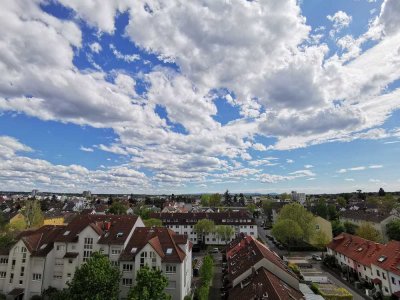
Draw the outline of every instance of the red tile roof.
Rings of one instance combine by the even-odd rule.
[[[23,232],[17,237],[22,240],[33,257],[34,256],[46,256],[53,248],[54,242],[57,236],[64,230],[65,226],[50,225],[46,225],[34,230],[29,230]]]
[[[398,241],[390,241],[390,242],[386,244],[384,248],[380,251],[378,258],[382,258],[382,262],[377,260],[373,263],[377,266],[383,269],[391,272],[399,276],[400,276],[400,242]]]
[[[137,227],[135,230],[125,249],[121,254],[120,261],[133,260],[137,253],[139,253],[142,248],[149,243],[161,258],[163,262],[172,262],[179,263],[183,261],[186,255],[184,251],[179,246],[179,244],[186,244],[187,240],[186,236],[181,236],[174,233],[173,231],[163,227]],[[169,255],[167,249],[171,249],[171,253]]]
[[[376,261],[385,245],[367,240],[357,236],[345,233],[343,233],[333,239],[326,247],[329,248],[337,252],[342,254],[360,264],[365,266],[369,266]]]
[[[286,284],[276,276],[264,268],[260,268],[260,269],[250,276],[240,284],[229,290],[229,294],[228,299],[231,300],[256,299],[264,299],[263,296],[266,296],[266,299],[283,300],[299,300],[304,298],[301,292],[293,288]]]

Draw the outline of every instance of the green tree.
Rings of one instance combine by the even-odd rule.
[[[337,203],[342,207],[345,207],[347,205],[347,201],[346,200],[343,196],[339,196],[337,199]]]
[[[386,196],[385,195],[386,193],[385,192],[382,187],[381,189],[380,187],[378,194],[380,197]]]
[[[267,217],[267,220],[270,222],[272,222],[273,211],[273,207],[272,202],[271,200],[264,200],[262,203],[262,208],[264,213]]]
[[[339,220],[335,220],[331,222],[332,228],[332,233],[334,237],[345,231],[345,226],[344,228],[343,222],[342,224]]]
[[[199,220],[194,226],[194,230],[196,233],[201,235],[202,239],[203,245],[205,244],[205,235],[210,233],[214,231],[215,227],[215,225],[213,221],[206,219],[201,219],[203,220]]]
[[[208,194],[202,194],[201,197],[201,206],[206,207],[208,207],[210,204],[209,205],[210,195]]]
[[[381,242],[382,240],[382,238],[379,232],[375,229],[371,223],[367,222],[365,222],[358,227],[356,231],[356,235],[361,237],[365,239],[377,242]]]
[[[324,198],[319,198],[315,206],[315,214],[325,219],[327,219],[328,215],[328,207]]]
[[[140,216],[142,219],[143,220],[149,219],[149,218],[151,211],[151,210],[143,206],[139,207],[136,207],[134,211],[135,214]]]
[[[229,225],[219,225],[215,227],[215,231],[218,235],[220,238],[224,240],[226,244],[230,241],[231,237],[234,235],[235,231],[233,227]]]
[[[94,252],[91,257],[87,262],[76,269],[75,274],[72,280],[68,285],[68,293],[71,299],[81,300],[79,299],[89,300],[118,299],[119,293],[119,283],[121,275],[118,269],[112,266],[108,258],[98,252]]]
[[[400,241],[400,219],[396,219],[389,222],[386,226],[386,232],[390,239]]]
[[[326,246],[330,241],[327,235],[322,231],[318,231],[315,235],[313,239],[313,242],[314,246],[315,246],[323,251],[324,249],[325,251]]]
[[[200,269],[200,274],[202,282],[202,284],[207,285],[209,285],[210,284],[213,277],[213,268],[214,268],[213,264],[213,260],[212,256],[208,255],[204,257],[203,263]]]
[[[302,205],[298,203],[292,203],[282,207],[278,217],[278,221],[287,219],[292,220],[297,223],[302,230],[302,236],[301,238],[305,241],[310,241],[315,231],[315,227],[314,216],[308,211]]]
[[[7,249],[11,247],[15,242],[14,236],[9,232],[2,232],[4,233],[0,234],[0,249]]]
[[[257,206],[253,203],[251,203],[247,205],[247,210],[252,214],[254,214],[255,210],[256,212]]]
[[[328,212],[329,220],[334,220],[338,219],[339,215],[335,206],[336,205],[330,204],[326,207],[328,208]]]
[[[143,220],[143,221],[146,227],[161,227],[162,225],[162,221],[159,219],[153,218],[149,218],[151,219]]]
[[[354,235],[355,234],[358,227],[356,224],[349,222],[347,222],[347,221],[343,223],[345,230],[346,233],[352,234]]]
[[[210,207],[215,207],[220,206],[221,202],[221,195],[217,193],[216,194],[212,194],[209,199],[209,203]]]
[[[26,222],[27,228],[32,228],[39,227],[43,225],[44,217],[41,208],[39,200],[27,200],[25,206],[23,213]]]
[[[232,200],[232,196],[230,194],[228,190],[226,190],[226,192],[224,194],[224,201],[226,205],[230,205]]]
[[[289,219],[280,219],[274,225],[272,229],[273,236],[278,240],[287,245],[288,247],[289,252],[290,250],[290,246],[294,244],[295,242],[300,240],[304,237],[304,233],[302,229],[296,221]]]
[[[285,200],[290,198],[289,194],[285,193],[283,193],[279,195],[279,199],[282,201],[286,201]]]
[[[136,283],[130,290],[128,296],[128,300],[155,300],[153,299],[162,300],[167,300],[171,299],[171,296],[165,293],[164,290],[168,285],[168,281],[167,277],[163,275],[162,271],[158,269],[151,269],[147,266],[143,266],[137,273],[136,278]]]
[[[122,203],[118,201],[114,201],[111,205],[108,212],[111,214],[119,215],[123,215],[126,214],[127,208],[127,206]]]

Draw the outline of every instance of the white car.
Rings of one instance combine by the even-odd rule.
[[[322,258],[318,255],[312,255],[312,259],[313,259],[317,261],[322,261]]]

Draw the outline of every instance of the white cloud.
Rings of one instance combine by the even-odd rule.
[[[305,165],[304,164],[304,168],[309,169],[315,167],[313,165],[309,164]]]
[[[93,152],[94,151],[93,148],[81,146],[80,149],[81,151],[88,152]]]
[[[384,166],[380,165],[370,165],[369,168],[372,169],[376,169],[381,168]]]
[[[120,59],[128,63],[130,63],[140,59],[140,55],[136,54],[132,54],[128,55],[127,54],[123,54],[119,51],[116,48],[113,44],[108,45],[117,59]]]
[[[290,164],[294,163],[294,160],[292,159],[286,159],[286,161],[289,165]]]
[[[337,11],[334,15],[329,15],[328,14],[327,19],[333,23],[333,29],[330,33],[331,36],[333,37],[336,33],[340,32],[343,28],[345,28],[349,26],[352,20],[352,16],[350,16],[345,12],[341,11]]]
[[[97,53],[97,54],[101,52],[102,48],[102,46],[97,42],[93,42],[95,43],[91,43],[89,46],[92,52]]]
[[[346,181],[354,182],[356,180],[352,178],[345,178],[345,182]]]

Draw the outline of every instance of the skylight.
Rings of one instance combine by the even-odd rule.
[[[65,236],[69,235],[70,231],[65,231],[63,235]]]
[[[361,247],[356,250],[359,252],[360,252],[364,249]]]
[[[166,253],[168,255],[172,254],[172,248],[167,248]]]
[[[135,253],[137,251],[137,247],[136,249],[135,247],[131,249],[131,253]]]
[[[48,244],[43,244],[40,248],[41,250],[45,248],[47,245]]]
[[[382,262],[386,260],[387,258],[387,257],[383,255],[378,258],[378,262]]]

